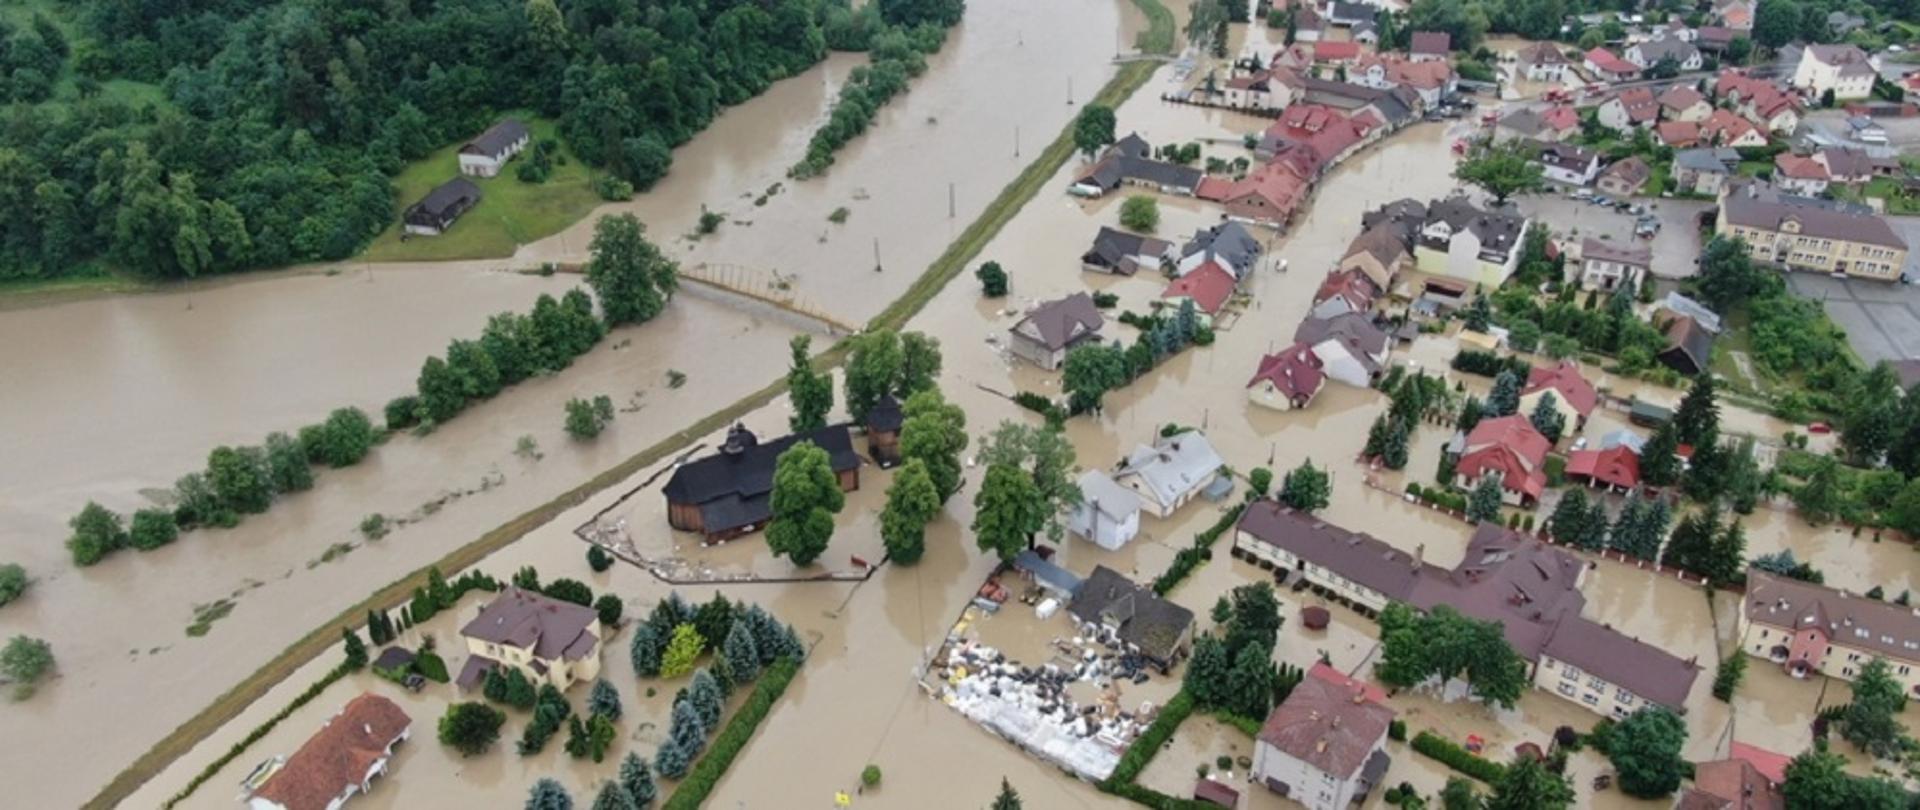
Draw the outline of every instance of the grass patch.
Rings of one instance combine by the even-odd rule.
[[[47,278],[0,279],[0,306],[36,306],[60,300],[95,295],[141,292],[160,288],[159,284],[136,276],[116,274],[92,266],[88,268],[77,268],[70,274]]]
[[[367,611],[406,602],[415,587],[425,587],[431,567],[446,572],[461,572],[597,494],[771,402],[786,390],[783,377],[665,438],[589,480],[381,588],[308,633],[156,743],[83,805],[87,810],[110,810],[305,664],[339,643],[339,627],[358,627]],[[903,324],[926,304],[1046,182],[1073,151],[1070,122],[1052,144],[998,196],[979,219],[931,265],[910,291],[874,320],[880,324]],[[1156,0],[1133,0],[1149,17],[1150,27],[1140,35],[1141,46],[1162,53],[1171,51],[1174,30],[1172,14]],[[1095,97],[1094,102],[1116,105],[1145,83],[1153,72],[1152,62],[1128,63]],[[847,350],[843,344],[821,353],[813,361],[816,368],[828,368],[844,360]],[[237,756],[243,744],[226,757]]]
[[[211,629],[213,624],[231,614],[235,606],[234,600],[222,598],[211,603],[194,605],[194,621],[184,630],[187,636],[196,638],[205,636]]]
[[[438,185],[459,176],[457,152],[465,140],[447,145],[405,169],[391,181],[396,191],[396,218],[361,255],[370,261],[421,261],[510,257],[518,246],[550,236],[585,217],[603,202],[591,187],[593,172],[562,144],[556,154],[552,175],[544,184],[523,183],[514,174],[520,162],[528,158],[532,144],[492,178],[470,177],[481,189],[482,199],[440,236],[413,236],[404,241],[398,215]],[[555,122],[520,113],[505,113],[499,118],[514,117],[528,124],[533,142],[557,138]]]

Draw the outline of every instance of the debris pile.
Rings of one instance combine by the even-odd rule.
[[[1124,666],[1126,656],[1100,653],[1087,638],[1058,639],[1054,646],[1063,654],[1040,666],[1026,666],[991,647],[964,639],[950,644],[935,663],[943,679],[932,685],[938,698],[973,721],[1047,761],[1086,779],[1097,781],[1109,776],[1127,746],[1151,718],[1153,707],[1146,703],[1137,714],[1120,711],[1118,682],[1138,676],[1138,664]],[[1068,693],[1069,684],[1088,682],[1101,689],[1098,705],[1079,705]]]

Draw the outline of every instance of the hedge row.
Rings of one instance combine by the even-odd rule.
[[[1191,546],[1178,552],[1167,570],[1156,578],[1152,586],[1157,595],[1164,596],[1212,556],[1211,547],[1223,533],[1236,523],[1245,507],[1243,503],[1232,508],[1215,524],[1195,537]]]
[[[336,681],[353,671],[347,662],[342,662],[313,684],[277,713],[252,730],[248,735],[230,747],[228,751],[207,765],[185,786],[162,805],[163,810],[168,810],[187,798],[200,786],[262,738],[293,713],[308,703]]]
[[[795,659],[788,657],[779,659],[767,667],[755,685],[753,692],[713,741],[710,748],[662,806],[662,810],[694,810],[703,803],[776,703],[797,673],[800,663]]]
[[[1112,773],[1100,784],[1103,790],[1116,793],[1119,786],[1131,784],[1165,745],[1179,725],[1190,715],[1194,708],[1194,697],[1184,688],[1163,706],[1153,723],[1141,733],[1123,755]]]
[[[1463,349],[1454,356],[1450,364],[1454,370],[1486,377],[1497,377],[1502,371],[1512,371],[1524,382],[1532,367],[1525,361],[1517,357],[1502,357],[1495,352],[1469,349]]]
[[[1452,742],[1422,730],[1411,740],[1410,747],[1417,752],[1436,760],[1461,773],[1490,785],[1498,784],[1505,775],[1505,766],[1476,755]]]
[[[1423,487],[1416,482],[1408,482],[1406,492],[1422,502],[1464,513],[1467,506],[1467,496],[1462,493],[1454,492],[1443,487]]]

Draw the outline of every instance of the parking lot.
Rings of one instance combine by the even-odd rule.
[[[1616,241],[1640,241],[1634,236],[1636,217],[1618,210],[1567,197],[1563,191],[1553,194],[1529,195],[1517,199],[1520,211],[1534,220],[1548,223],[1557,238],[1571,243],[1590,236]],[[1658,216],[1662,227],[1650,243],[1653,250],[1652,272],[1660,278],[1675,279],[1690,277],[1697,271],[1695,261],[1703,247],[1695,218],[1713,204],[1704,201],[1636,198],[1635,202],[1650,206],[1653,215]]]
[[[1920,357],[1920,286],[1860,280],[1843,280],[1812,273],[1792,273],[1789,278],[1793,289],[1801,295],[1822,303],[1829,317],[1847,333],[1850,344],[1858,355],[1868,363]]]

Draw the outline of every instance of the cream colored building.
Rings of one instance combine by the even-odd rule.
[[[1793,87],[1807,90],[1817,97],[1831,90],[1836,100],[1861,99],[1871,95],[1873,84],[1878,72],[1871,57],[1856,46],[1844,44],[1813,44],[1803,48],[1791,81]]]
[[[1776,263],[1794,270],[1844,274],[1851,277],[1884,281],[1898,281],[1909,252],[1906,241],[1879,215],[1850,210],[1825,201],[1785,196],[1758,183],[1732,185],[1722,191],[1715,234],[1745,240],[1755,260]]]
[[[551,684],[563,691],[577,682],[595,680],[600,671],[601,624],[596,610],[517,588],[506,589],[461,630],[471,656],[460,677],[462,687],[470,687],[491,665],[512,666],[536,684]]]
[[[1778,664],[1793,678],[1807,678],[1816,674],[1851,681],[1867,663],[1877,657],[1887,660],[1892,676],[1901,683],[1909,697],[1920,695],[1920,619],[1911,608],[1750,568],[1743,608],[1737,615],[1736,634],[1743,652]]]

